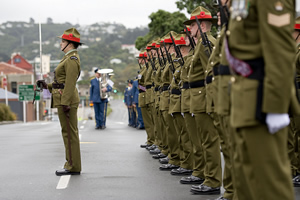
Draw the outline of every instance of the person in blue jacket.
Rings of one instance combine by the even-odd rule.
[[[132,98],[132,85],[133,81],[131,80],[126,81],[128,82],[128,86],[125,90],[124,95],[124,101],[126,108],[127,106],[128,112],[128,119],[129,121],[128,126],[130,126],[135,127],[134,120],[133,112],[132,101],[133,101]]]
[[[95,78],[91,80],[90,84],[90,102],[93,103],[95,113],[96,129],[105,129],[106,127],[105,120],[106,122],[106,112],[108,99],[101,99],[100,94],[100,85],[99,81],[101,81],[101,74],[99,73],[99,69],[96,69],[95,72]],[[108,84],[106,88],[102,88],[102,92],[110,92],[112,89],[113,88],[109,85]]]
[[[144,124],[142,116],[141,107],[140,109],[138,101],[139,91],[138,86],[138,82],[137,78],[134,82],[133,80],[132,88],[132,92],[133,100],[132,104],[133,106],[136,110],[136,128],[139,129],[144,129]]]

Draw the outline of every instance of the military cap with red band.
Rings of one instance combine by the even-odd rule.
[[[163,43],[163,42],[171,44],[173,43],[171,37],[170,38],[170,33],[172,34],[174,40],[175,40],[174,37],[178,36],[177,35],[177,33],[173,31],[170,31],[172,32],[167,33],[162,39],[164,39],[160,42]]]
[[[178,34],[175,38],[175,44],[178,45],[186,45],[186,41],[185,40],[186,34],[184,33],[180,34]]]
[[[80,44],[84,44],[80,42],[80,33],[75,29],[77,28],[69,28],[71,29],[67,29],[66,32],[65,30],[62,36],[59,36],[57,37],[68,41],[75,42]]]
[[[137,58],[147,58],[147,53],[145,51],[141,51],[139,55],[138,54]]]
[[[217,21],[217,19],[212,17],[211,12],[205,8],[201,6],[200,6],[193,10],[193,12],[191,14],[190,20],[185,21],[183,24],[187,25],[191,25],[192,23],[196,21],[196,16],[201,22],[201,20],[204,21],[204,20],[207,21],[211,21],[212,23],[216,23]]]

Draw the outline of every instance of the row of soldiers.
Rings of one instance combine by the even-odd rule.
[[[300,114],[295,85],[295,39],[300,45],[300,19],[295,23],[295,2],[289,0],[249,1],[229,0],[219,0],[218,20],[212,16],[209,10],[201,6],[197,7],[185,23],[184,31],[177,33],[173,31],[148,43],[146,48],[139,53],[138,60],[141,69],[138,76],[139,100],[147,136],[146,144],[140,146],[148,149],[153,156],[161,162],[160,170],[170,170],[172,175],[184,176],[179,181],[183,184],[193,184],[190,191],[194,194],[206,195],[219,194],[222,183],[226,192],[217,199],[238,199],[242,200],[259,199],[285,200],[294,199],[294,186],[300,186],[300,162],[298,153],[300,122],[296,116]],[[217,22],[221,28],[216,40],[211,33],[212,24]],[[300,46],[298,45],[297,77],[296,81],[300,81]],[[222,175],[220,146],[225,161],[223,178]],[[290,130],[288,135],[288,125],[291,118]]]

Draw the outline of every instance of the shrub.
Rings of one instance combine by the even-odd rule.
[[[6,104],[0,103],[0,121],[12,121],[16,120],[16,114],[11,111],[9,106],[4,105]]]

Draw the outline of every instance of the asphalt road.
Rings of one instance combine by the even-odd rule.
[[[55,171],[63,166],[65,161],[64,156],[64,150],[62,138],[60,132],[60,126],[58,121],[50,122],[44,122],[24,123],[5,125],[0,125],[0,200],[97,200],[101,199],[106,200],[183,200],[191,200],[195,199],[200,200],[206,200],[215,199],[219,196],[206,196],[192,195],[189,191],[191,185],[183,185],[179,183],[180,177],[170,175],[169,172],[159,170],[159,164],[157,160],[152,159],[148,151],[138,146],[146,141],[146,134],[144,130],[137,130],[127,126],[127,111],[122,102],[116,100],[111,102],[113,111],[107,120],[107,128],[104,130],[94,130],[95,124],[93,120],[81,120],[78,125],[81,139],[82,173],[80,176],[67,176],[63,178],[55,176]],[[295,188],[296,199],[300,199],[300,188]]]

